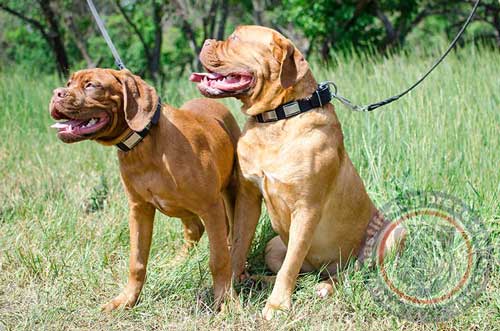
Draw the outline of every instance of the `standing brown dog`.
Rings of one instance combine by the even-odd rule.
[[[266,250],[266,261],[270,269],[277,273],[276,283],[263,311],[264,318],[270,319],[277,310],[290,309],[291,297],[299,271],[319,270],[324,267],[333,274],[337,267],[362,251],[363,244],[375,234],[368,226],[371,219],[380,220],[379,214],[366,192],[364,185],[344,148],[342,130],[332,105],[328,102],[314,101],[318,85],[300,51],[287,39],[272,29],[256,26],[241,26],[225,41],[206,40],[199,58],[209,73],[193,74],[190,79],[197,83],[201,93],[209,97],[235,97],[243,101],[242,111],[250,117],[239,140],[237,150],[243,188],[239,193],[236,205],[232,257],[233,275],[238,278],[243,273],[247,253],[251,243],[260,212],[260,197],[262,192],[265,200],[273,228],[280,235],[268,243]],[[297,104],[288,104],[299,99],[303,105],[312,104],[307,110],[299,109]],[[280,107],[281,116],[275,109]]]
[[[188,102],[179,109],[160,104],[155,90],[138,77],[125,70],[91,69],[77,72],[71,76],[66,87],[55,89],[50,105],[50,113],[55,120],[67,120],[53,125],[58,131],[58,136],[63,142],[70,143],[90,139],[105,145],[116,145],[121,149],[118,153],[121,176],[129,201],[130,259],[128,283],[121,293],[102,308],[108,312],[122,306],[130,307],[134,305],[144,284],[153,228],[154,216],[156,209],[169,216],[181,218],[184,228],[184,252],[198,242],[205,228],[209,237],[210,255],[210,268],[213,278],[216,302],[220,303],[231,290],[230,260],[227,237],[228,223],[232,217],[236,183],[233,174],[236,142],[240,134],[240,129],[230,112],[220,103],[207,99],[196,99]]]

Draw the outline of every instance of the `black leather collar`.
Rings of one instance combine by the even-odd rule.
[[[256,115],[253,117],[260,123],[274,122],[292,117],[308,111],[312,109],[321,107],[330,102],[332,98],[328,83],[323,83],[318,85],[317,90],[308,98],[290,102],[283,104],[276,108]]]
[[[139,131],[140,132],[133,131],[125,138],[115,146],[122,151],[127,152],[134,148],[137,145],[146,137],[150,130],[152,126],[158,123],[160,117],[162,106],[160,98],[159,97],[156,110],[150,122],[146,126],[143,130]]]

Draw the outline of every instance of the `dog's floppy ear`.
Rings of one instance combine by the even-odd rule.
[[[273,39],[274,43],[277,47],[276,57],[280,63],[280,71],[279,76],[282,87],[285,88],[292,86],[304,76],[309,69],[307,62],[299,51],[295,47],[290,40],[287,39],[280,36],[274,36]]]
[[[151,120],[154,115],[158,101],[158,97],[154,88],[150,86],[138,76],[134,75],[127,70],[116,71],[115,77],[119,80],[122,86],[123,100],[123,110],[125,114],[125,118],[128,125],[133,131],[140,131],[144,129]]]

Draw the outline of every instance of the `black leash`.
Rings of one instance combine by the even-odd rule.
[[[477,0],[469,16],[464,24],[448,48],[441,56],[421,78],[416,82],[400,94],[391,97],[378,102],[367,105],[362,106],[354,104],[348,99],[338,94],[338,89],[335,83],[329,81],[322,83],[332,85],[334,90],[332,93],[332,97],[338,100],[353,111],[366,112],[372,111],[382,106],[386,105],[395,101],[399,99],[408,93],[416,87],[439,65],[445,58],[455,46],[472,20],[472,19],[475,14],[479,4],[481,0]]]

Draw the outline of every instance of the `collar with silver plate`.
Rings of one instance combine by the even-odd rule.
[[[330,102],[332,98],[328,83],[321,83],[313,94],[308,98],[294,101],[283,104],[276,108],[256,115],[253,117],[260,123],[274,122],[292,117],[308,111],[312,109],[321,107]]]
[[[119,149],[124,152],[128,152],[140,143],[148,134],[152,126],[158,123],[160,117],[161,111],[162,106],[160,97],[158,99],[158,103],[154,114],[151,120],[144,129],[138,132],[133,130],[127,137],[125,137],[122,141],[115,145]]]

